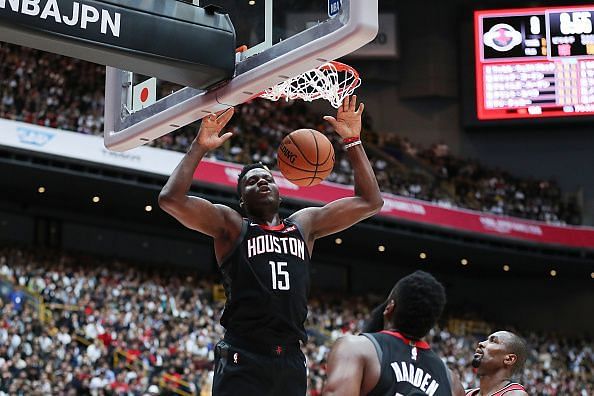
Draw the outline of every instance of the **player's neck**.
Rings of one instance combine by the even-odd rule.
[[[264,214],[257,215],[249,214],[248,216],[249,220],[254,223],[261,224],[259,225],[276,226],[278,225],[282,222],[278,213],[273,213],[275,214],[268,214],[270,215]]]
[[[484,374],[480,376],[480,396],[487,396],[492,394],[496,392],[500,389],[508,384],[511,380],[509,375],[504,371],[499,371],[493,374]]]
[[[391,332],[398,333],[408,340],[407,341],[419,342],[424,341],[426,342],[426,337],[423,337],[419,339],[416,339],[400,331],[389,324],[384,325],[384,330],[387,331]]]

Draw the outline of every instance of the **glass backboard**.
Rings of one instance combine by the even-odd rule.
[[[215,6],[228,13],[235,29],[237,47],[245,46],[243,51],[237,53],[234,78],[206,91],[181,86],[165,81],[157,81],[156,103],[133,112],[132,87],[151,77],[134,75],[126,71],[107,67],[106,84],[105,145],[114,151],[122,151],[139,146],[210,114],[244,102],[256,96],[264,90],[282,81],[352,52],[372,40],[378,32],[378,0],[195,0],[186,2],[202,7]]]

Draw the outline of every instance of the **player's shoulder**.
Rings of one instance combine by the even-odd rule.
[[[224,226],[228,232],[225,236],[229,239],[234,240],[240,235],[242,228],[244,224],[245,220],[241,214],[234,209],[226,205],[218,204],[213,205],[218,209],[223,216],[224,220]]]
[[[523,385],[522,385],[518,383],[510,383],[509,385],[504,388],[502,393],[501,394],[501,395],[510,396],[528,396],[528,395]]]
[[[294,223],[298,223],[301,225],[306,225],[307,223],[316,213],[320,211],[320,207],[306,207],[294,212],[290,217],[289,215],[288,220]]]
[[[362,356],[367,355],[371,352],[374,353],[374,347],[371,341],[367,337],[358,335],[346,335],[339,338],[334,345],[334,349],[339,352],[349,353]]]

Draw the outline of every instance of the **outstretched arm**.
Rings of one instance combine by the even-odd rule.
[[[159,194],[159,206],[187,227],[198,231],[218,239],[229,239],[234,240],[239,234],[241,227],[241,215],[234,210],[224,205],[216,205],[205,199],[188,195],[193,179],[194,173],[199,163],[208,151],[218,147],[231,137],[232,133],[226,133],[219,137],[220,132],[232,117],[235,109],[231,108],[217,115],[211,114],[203,119],[197,136],[194,140],[185,156],[176,168]]]
[[[333,201],[320,208],[306,208],[295,213],[291,218],[298,222],[306,234],[310,248],[316,239],[341,231],[377,213],[383,205],[380,190],[371,165],[361,144],[355,144],[347,149],[347,154],[352,166],[354,174],[354,196]],[[342,105],[338,110],[336,118],[329,116],[324,117],[334,128],[343,139],[350,139],[356,142],[360,135],[361,129],[361,116],[365,107],[362,102],[357,109],[356,96],[346,97]]]

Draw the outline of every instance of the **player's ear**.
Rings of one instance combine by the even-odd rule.
[[[244,204],[243,198],[240,198],[239,203],[240,208],[243,208]]]
[[[391,300],[389,300],[385,307],[383,315],[391,317],[394,311],[395,306],[395,302],[392,298]]]
[[[504,365],[508,366],[506,367],[510,367],[512,366],[516,363],[517,359],[517,355],[513,354],[506,354],[504,358]]]

